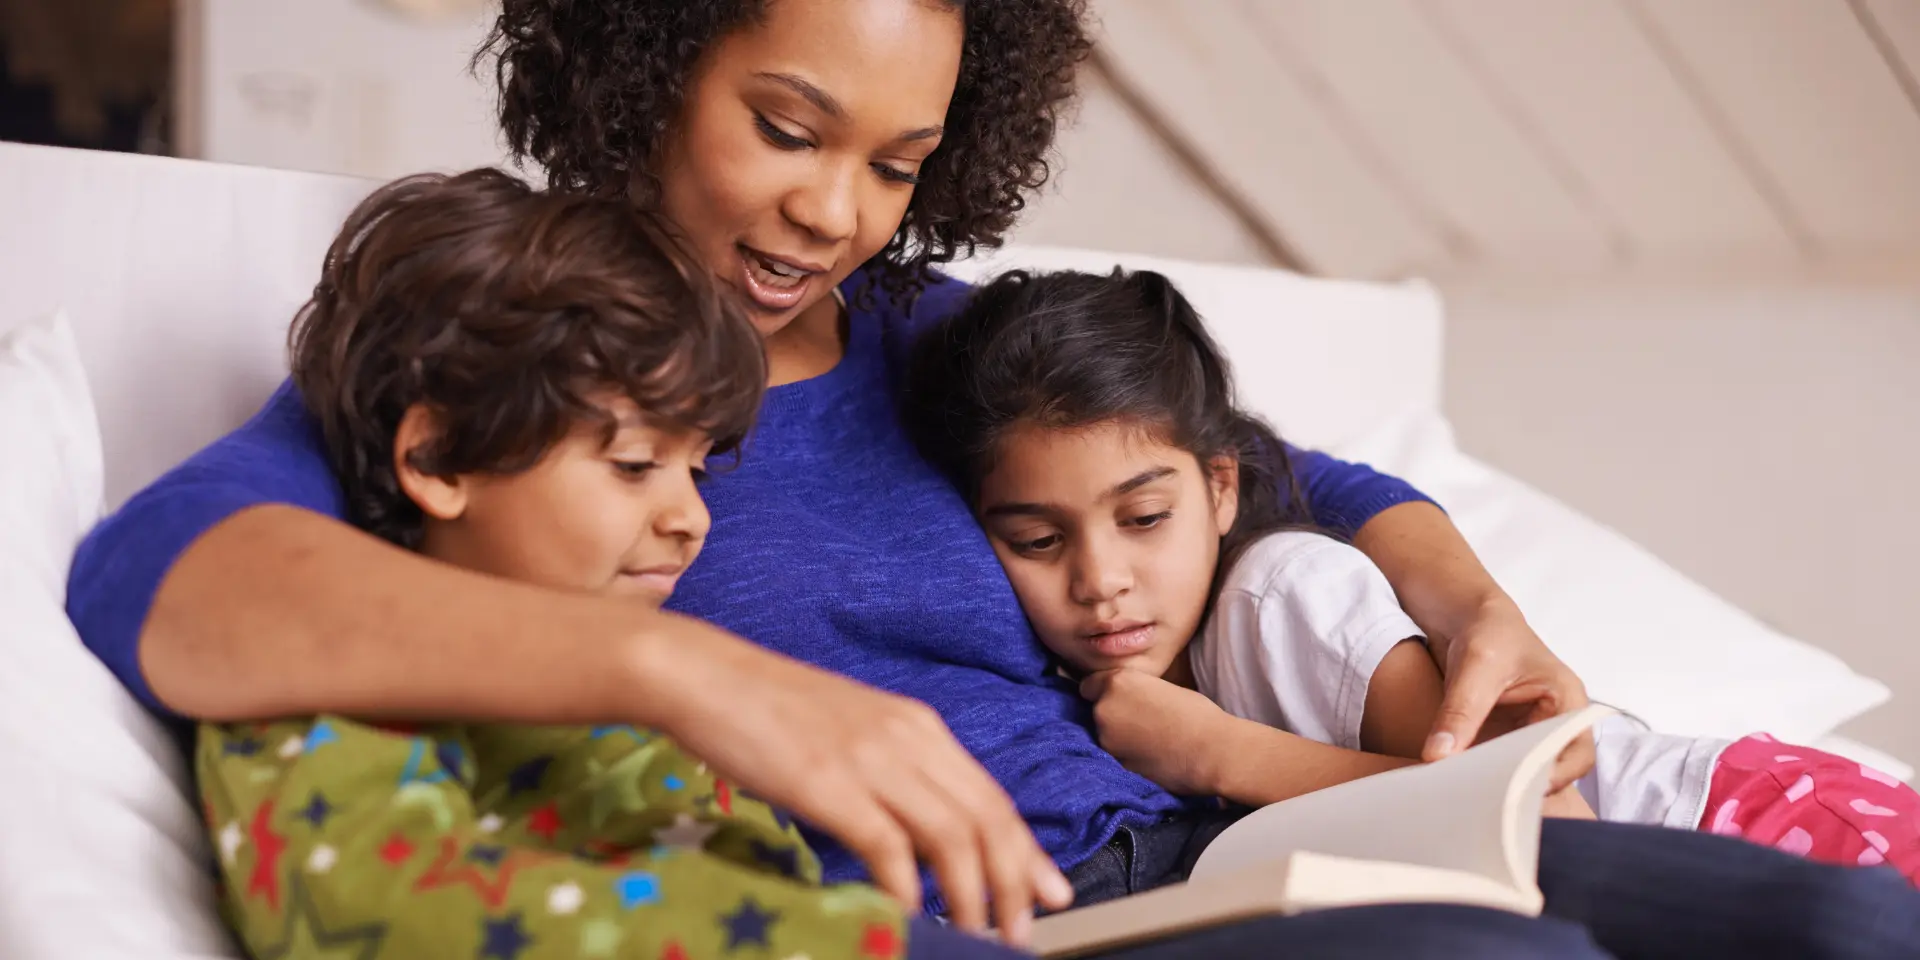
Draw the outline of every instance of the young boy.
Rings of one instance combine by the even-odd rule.
[[[322,280],[293,326],[293,382],[315,420],[357,524],[405,548],[506,579],[661,603],[701,548],[709,518],[695,485],[710,455],[735,449],[759,405],[766,373],[757,334],[655,230],[619,201],[539,193],[499,171],[404,179],[373,194],[349,219],[328,255]],[[457,723],[412,727],[327,716],[263,724],[204,725],[199,732],[196,769],[223,876],[225,913],[253,957],[703,957],[896,957],[905,945],[901,908],[868,886],[820,887],[817,862],[785,815],[735,791],[665,737],[632,727],[559,728]]]

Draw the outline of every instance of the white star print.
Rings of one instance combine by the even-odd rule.
[[[315,847],[308,860],[307,865],[309,871],[315,874],[323,874],[329,871],[337,861],[337,852],[330,846],[324,844]]]
[[[655,843],[666,846],[685,848],[701,848],[718,829],[717,825],[700,821],[685,813],[677,814],[673,825],[657,831],[654,836]]]
[[[230,865],[234,862],[235,856],[240,846],[244,843],[245,837],[238,823],[234,820],[221,829],[218,835],[218,841],[223,861]]]
[[[812,960],[806,953],[798,953],[800,954],[795,954],[787,958],[787,960]]]
[[[298,755],[303,751],[305,743],[304,737],[298,736],[291,736],[284,741],[277,752],[282,759],[290,759]]]
[[[576,883],[570,881],[555,886],[550,890],[547,903],[549,911],[556,915],[572,915],[579,910],[584,900],[584,893]]]
[[[477,822],[476,827],[479,832],[486,834],[496,833],[503,827],[503,820],[499,815],[490,813],[484,816]]]

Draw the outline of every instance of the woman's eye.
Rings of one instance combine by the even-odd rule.
[[[706,468],[691,468],[691,476],[695,484],[705,484],[710,478],[710,473]]]
[[[638,479],[644,477],[659,465],[653,461],[636,461],[614,460],[612,463],[616,473],[627,479]]]
[[[1129,520],[1128,524],[1137,528],[1146,529],[1152,528],[1171,518],[1172,514],[1171,509],[1150,515],[1136,518]]]
[[[773,145],[784,150],[799,150],[813,146],[810,141],[786,132],[762,115],[755,113],[755,124],[761,134]]]
[[[882,163],[873,163],[873,168],[880,177],[891,182],[913,186],[921,183],[921,178],[918,174]]]

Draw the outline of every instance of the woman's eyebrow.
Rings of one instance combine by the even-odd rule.
[[[835,97],[804,78],[792,74],[768,72],[759,72],[755,76],[787,87],[807,100],[819,110],[836,120],[844,120],[848,117],[845,109]]]
[[[785,86],[805,99],[815,107],[834,120],[845,122],[848,118],[847,111],[834,96],[806,79],[793,74],[770,72],[758,72],[755,77]],[[908,142],[941,137],[945,131],[941,124],[908,131],[899,136],[896,142]]]

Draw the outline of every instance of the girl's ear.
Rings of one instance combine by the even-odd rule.
[[[469,491],[465,478],[458,476],[441,476],[422,471],[417,465],[420,459],[416,454],[428,447],[441,436],[441,426],[435,414],[423,404],[414,404],[407,409],[395,434],[393,467],[401,490],[429,519],[443,521],[457,520],[464,512],[468,501]]]
[[[1207,474],[1217,533],[1224,537],[1231,529],[1237,517],[1240,482],[1239,458],[1231,455],[1218,455],[1206,462]]]

